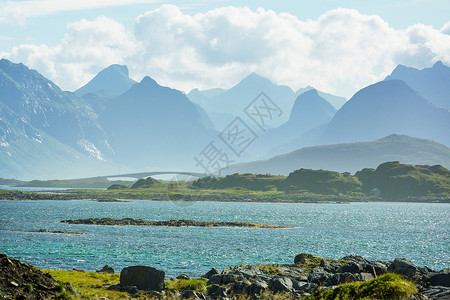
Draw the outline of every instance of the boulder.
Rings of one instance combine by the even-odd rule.
[[[251,283],[249,280],[244,280],[242,281],[236,281],[231,287],[232,292],[235,294],[242,294],[246,293]]]
[[[111,266],[107,265],[105,265],[101,270],[95,271],[98,273],[103,273],[114,274],[114,270]]]
[[[208,283],[207,283],[208,285],[213,284],[221,284],[222,280],[222,275],[218,274],[214,274],[216,275],[212,275],[209,279]]]
[[[430,285],[435,286],[450,287],[450,268],[449,268],[439,272],[433,272],[428,274],[423,278],[424,282],[425,282]]]
[[[214,284],[207,288],[207,290],[208,296],[216,298],[225,298],[227,297],[227,293],[228,291],[226,287],[215,284]]]
[[[201,277],[209,279],[212,278],[210,277],[217,274],[221,274],[220,273],[216,268],[213,268]]]
[[[294,259],[294,264],[305,264],[310,263],[314,261],[320,263],[321,260],[323,260],[322,258],[314,256],[315,255],[305,253],[301,253],[301,254],[296,255]]]
[[[310,273],[308,277],[308,281],[318,284],[322,284],[327,281],[329,277],[331,277],[329,273],[321,272],[312,272],[314,273]]]
[[[266,283],[262,281],[256,281],[250,285],[248,289],[248,294],[251,295],[261,295],[268,287],[267,283]]]
[[[357,263],[353,262],[349,262],[349,263],[342,266],[336,271],[339,273],[358,273],[362,271],[363,269],[361,265]]]
[[[123,269],[120,274],[120,286],[136,286],[140,290],[150,290],[161,291],[164,289],[165,283],[164,285],[165,272],[151,267],[145,266],[131,266]]]
[[[412,277],[418,274],[419,270],[412,262],[407,259],[403,258],[396,258],[389,267],[388,271],[402,275],[409,277]]]
[[[290,278],[284,277],[277,277],[279,278],[275,278],[271,281],[270,286],[271,290],[276,293],[281,292],[292,292],[293,290],[293,283]]]

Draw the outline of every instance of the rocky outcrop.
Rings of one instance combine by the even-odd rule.
[[[89,219],[67,220],[60,221],[63,223],[75,224],[96,225],[101,225],[120,226],[124,225],[145,226],[156,226],[179,227],[193,226],[200,227],[243,227],[266,228],[289,228],[286,226],[278,226],[258,224],[254,223],[234,222],[219,222],[205,221],[183,220],[155,221],[149,221],[141,219],[123,218],[125,219],[99,218],[91,218]]]
[[[110,266],[109,265],[105,265],[101,270],[96,271],[97,273],[101,273],[114,274],[114,269]]]
[[[0,254],[0,299],[57,299],[58,295],[63,292],[67,292],[71,294],[79,296],[75,288],[69,283],[61,283],[57,281],[48,273],[44,273],[32,265],[9,257],[4,254]]]

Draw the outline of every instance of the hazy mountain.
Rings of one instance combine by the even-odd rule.
[[[347,99],[344,97],[337,96],[327,93],[317,90],[317,93],[328,102],[337,110],[338,110],[346,103]],[[296,93],[296,95],[300,95],[306,92],[307,91],[314,89],[313,87],[309,86],[308,87],[299,89]]]
[[[110,144],[116,153],[116,157],[120,162],[143,170],[161,168],[168,169],[191,169],[195,166],[193,157],[198,154],[216,136],[216,132],[206,127],[202,121],[202,117],[195,105],[180,91],[161,86],[149,77],[145,77],[141,82],[136,84],[125,93],[111,100],[108,106],[100,118],[100,122],[110,137]]]
[[[360,90],[338,111],[330,122],[319,142],[323,144],[330,144],[351,142],[368,141],[392,134],[401,134],[433,140],[447,146],[450,145],[450,135],[448,129],[450,125],[450,111],[435,106],[409,87],[405,82],[398,80],[389,80],[380,82]]]
[[[112,164],[89,157],[78,152],[72,148],[60,142],[42,131],[37,129],[25,122],[22,118],[0,102],[0,177],[6,178],[10,178],[14,177],[24,179],[28,179],[69,178],[98,175],[106,173],[118,172],[119,168]]]
[[[440,61],[437,61],[432,68],[427,68],[420,70],[410,67],[400,65],[395,68],[391,75],[387,76],[385,80],[399,79],[405,82],[414,90],[420,93],[424,97],[436,105],[450,110],[450,67],[446,66]]]
[[[35,70],[31,70],[22,64],[15,64],[3,58],[0,62],[0,101],[25,122],[37,129],[42,131],[62,142],[81,152],[101,160],[110,154],[106,136],[96,120],[97,114],[73,93],[64,92],[52,82],[44,77]]]
[[[351,143],[322,146],[307,147],[282,155],[276,156],[270,159],[246,163],[236,164],[231,166],[222,173],[229,174],[235,173],[278,174],[287,175],[294,170],[302,168],[311,169],[322,169],[343,172],[349,172],[353,173],[364,168],[375,168],[380,164],[387,161],[399,161],[403,163],[416,164],[441,165],[447,168],[450,168],[450,149],[444,145],[428,140],[401,135],[391,135],[384,138],[370,142]]]
[[[74,92],[76,94],[79,96],[83,96],[87,94],[92,93],[101,92],[109,96],[117,96],[123,93],[133,86],[136,82],[129,77],[129,72],[127,66],[123,65],[114,64],[105,69],[100,72],[91,80],[85,85]]]
[[[283,149],[283,145],[287,144],[294,140],[301,137],[309,131],[330,121],[336,112],[335,108],[323,98],[318,93],[314,88],[305,92],[297,97],[293,107],[288,121],[282,125],[276,128],[270,129],[265,133],[261,134],[260,138],[257,142],[255,148],[264,153],[264,154],[268,152],[276,146],[278,146],[278,153],[285,153],[292,149]]]
[[[206,91],[193,90],[187,95],[192,101],[202,106],[208,114],[218,130],[227,125],[228,116],[232,116],[245,115],[244,110],[263,91],[283,112],[279,118],[274,118],[268,126],[274,127],[279,126],[287,120],[296,96],[294,92],[289,87],[280,85],[275,85],[268,79],[253,73],[251,73],[236,85],[229,89],[224,91],[220,89],[214,89]],[[230,117],[230,121],[234,118]]]

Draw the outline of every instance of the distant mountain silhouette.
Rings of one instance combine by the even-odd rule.
[[[91,80],[85,85],[73,92],[79,96],[83,96],[87,94],[92,93],[101,92],[109,96],[117,96],[123,93],[133,86],[136,82],[129,77],[129,72],[127,66],[123,65],[114,64],[106,68],[100,72]]]
[[[435,106],[409,87],[405,82],[398,80],[389,80],[380,82],[369,86],[359,91],[336,113],[319,141],[320,144],[329,144],[368,141],[392,134],[401,134],[433,140],[447,146],[450,145],[450,135],[448,129],[450,125],[450,111]]]
[[[301,137],[307,132],[317,127],[328,123],[332,118],[336,112],[335,108],[323,98],[318,93],[314,88],[305,92],[297,97],[287,122],[276,128],[270,129],[265,133],[261,133],[260,138],[257,142],[255,148],[264,154],[268,152],[276,146],[281,146]],[[279,149],[280,153],[285,153],[290,150]]]
[[[337,110],[339,109],[346,103],[347,99],[344,97],[337,96],[317,90],[317,93],[328,102]],[[309,85],[308,87],[299,89],[296,93],[296,95],[300,95],[310,90],[311,90],[315,89]]]
[[[236,164],[223,171],[222,174],[247,173],[283,175],[287,175],[291,172],[300,168],[313,169],[322,169],[343,172],[349,172],[353,173],[364,168],[375,168],[380,164],[387,161],[399,161],[403,163],[416,164],[422,164],[434,165],[439,164],[447,168],[450,168],[450,149],[444,145],[428,140],[401,135],[391,135],[384,138],[370,142],[350,143],[302,148],[286,154],[273,157],[267,160]]]
[[[0,62],[0,101],[25,122],[37,129],[42,131],[82,153],[90,155],[99,159],[105,159],[111,152],[107,142],[107,137],[96,120],[97,116],[82,100],[72,93],[62,91],[59,87],[36,71],[28,68],[22,64],[15,64],[3,58]]]
[[[414,90],[420,93],[425,98],[436,105],[450,110],[450,67],[446,66],[441,61],[437,61],[432,68],[427,68],[420,70],[414,68],[401,65],[397,66],[391,75],[387,76],[385,80],[399,79],[405,82]]]
[[[111,100],[100,119],[101,124],[110,137],[110,143],[116,154],[116,159],[122,163],[136,168],[145,169],[165,168],[180,169],[194,169],[194,157],[218,134],[213,130],[209,129],[203,123],[201,114],[196,106],[180,91],[161,86],[149,77],[145,77],[141,82],[136,84],[125,93]]]
[[[273,119],[270,126],[275,127],[280,125],[287,120],[296,96],[294,92],[288,86],[277,85],[273,84],[270,80],[255,73],[251,73],[236,85],[229,89],[224,91],[220,89],[214,89],[206,91],[193,90],[187,95],[192,101],[202,106],[209,115],[215,126],[219,131],[227,126],[236,116],[244,114],[244,110],[262,91],[284,112],[279,118]]]

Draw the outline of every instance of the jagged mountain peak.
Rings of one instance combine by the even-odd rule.
[[[74,92],[76,94],[79,96],[83,96],[87,94],[102,91],[111,96],[117,96],[123,93],[133,86],[136,82],[129,77],[129,71],[126,65],[113,64],[99,72],[94,78],[85,85]]]

